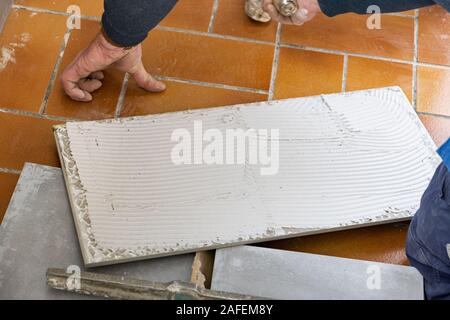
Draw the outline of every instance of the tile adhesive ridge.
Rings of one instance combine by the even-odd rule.
[[[55,134],[78,235],[86,265],[93,266],[178,254],[221,247],[337,230],[408,219],[416,212],[422,193],[440,160],[435,151],[435,145],[399,87],[388,88],[243,105],[110,120],[69,123],[55,126]],[[257,166],[246,164],[241,168],[222,166],[192,168],[168,166],[166,155],[168,148],[160,138],[175,128],[188,127],[197,119],[202,119],[206,128],[258,128],[279,127],[289,134],[280,138],[280,173],[273,177],[259,175]],[[387,116],[394,117],[391,128],[385,124]],[[352,185],[345,184],[342,174],[348,174]],[[142,184],[136,189],[134,178]],[[304,170],[312,165],[315,170]],[[369,164],[373,170],[367,170]]]

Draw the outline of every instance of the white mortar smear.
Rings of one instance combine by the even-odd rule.
[[[357,92],[173,113],[105,121],[75,122],[56,127],[55,131],[80,242],[86,265],[91,266],[109,264],[221,247],[409,219],[418,208],[421,196],[440,161],[433,142],[400,88],[391,87]],[[173,146],[171,135],[175,129],[184,128],[192,131],[193,121],[202,120],[204,129],[250,128],[279,129],[279,174],[264,177],[256,165],[174,165],[170,157]]]

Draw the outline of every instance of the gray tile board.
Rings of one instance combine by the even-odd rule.
[[[0,299],[90,299],[90,297],[57,291],[47,287],[45,274],[48,267],[66,268],[71,265],[76,265],[80,267],[81,271],[85,270],[69,204],[62,174],[60,169],[33,164],[26,164],[22,172],[3,222],[0,228]],[[123,276],[160,282],[167,282],[175,280],[189,281],[193,259],[193,254],[157,259],[107,267],[95,268],[88,269],[88,271]]]
[[[346,299],[369,300],[373,299],[388,300],[394,299],[417,300],[423,299],[423,279],[419,272],[411,267],[366,261],[279,250],[249,246],[241,246],[231,248],[221,249],[216,252],[211,289],[215,290],[246,294],[276,299],[314,299],[337,300]]]

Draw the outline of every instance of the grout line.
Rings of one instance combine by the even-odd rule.
[[[231,90],[245,92],[261,94],[268,94],[269,92],[268,90],[264,90],[252,88],[242,87],[230,85],[216,83],[204,82],[195,80],[185,79],[180,78],[176,77],[158,75],[154,75],[154,78],[161,81],[170,81],[182,83],[187,84],[191,84],[208,87],[215,88]]]
[[[25,10],[38,13],[43,13],[60,15],[65,16],[70,16],[71,14],[67,12],[58,11],[49,9],[39,8],[30,6],[26,6],[14,4],[11,9],[24,10]],[[96,16],[91,16],[81,15],[80,18],[82,19],[96,21],[101,21],[101,18]]]
[[[278,23],[276,35],[275,44],[274,54],[272,66],[272,71],[269,89],[269,92],[268,101],[272,101],[274,96],[276,84],[276,80],[277,76],[279,63],[280,49],[281,38],[282,28],[282,24]]]
[[[436,117],[450,120],[450,115],[437,114],[433,113],[427,112],[416,111],[417,114],[421,115],[432,116]]]
[[[450,65],[445,65],[421,62],[418,61],[419,10],[417,8],[414,15],[408,15],[400,13],[391,13],[386,15],[396,16],[400,16],[414,19],[414,57],[412,61],[394,58],[383,57],[337,50],[325,49],[302,45],[282,43],[275,43],[275,48],[279,53],[280,48],[288,48],[339,55],[344,55],[344,67],[342,88],[346,91],[346,73],[348,57],[358,57],[382,61],[405,64],[413,66],[413,106],[417,108],[417,66],[450,70]],[[214,0],[213,8],[208,32],[195,31],[186,29],[170,27],[158,26],[155,28],[161,30],[228,40],[267,45],[274,45],[271,42],[236,36],[222,35],[213,33],[213,27],[219,4],[219,0]],[[271,86],[268,91],[263,90],[212,83],[169,77],[160,76],[159,79],[210,87],[262,94],[269,94],[269,99],[273,98],[274,87],[276,75],[274,77],[274,66],[272,66]],[[13,4],[12,9],[25,10],[34,12],[55,14],[65,16],[70,16],[70,13]],[[56,79],[52,78],[49,85],[43,102],[40,109],[40,113],[44,113],[46,107],[48,96]],[[77,119],[73,119],[55,116],[44,116],[39,118],[62,120],[77,121]],[[100,21],[100,17],[88,16],[81,15],[81,19]],[[61,55],[57,60],[52,76],[54,77],[61,61]],[[0,108],[0,112],[8,112],[15,113],[13,109]],[[116,108],[116,113],[121,111],[120,110],[122,101],[118,101]],[[33,112],[27,114],[21,113],[21,115],[26,115],[37,116]],[[62,47],[60,55],[64,52]]]
[[[15,109],[4,107],[0,107],[0,113],[13,114],[13,115],[29,117],[40,119],[56,121],[67,122],[73,122],[86,121],[85,119],[73,118],[45,114],[41,114],[34,112]],[[238,91],[242,91],[236,88],[231,88],[227,85],[223,85],[210,83],[205,83],[196,81],[180,79],[175,78],[171,77],[158,76],[154,76],[156,79],[164,81],[170,81],[191,84],[199,85],[208,87],[229,89]],[[416,111],[417,114],[439,117],[439,118],[450,119],[450,115],[446,115],[433,113],[428,112]],[[244,90],[244,92],[251,92],[261,94],[268,94],[268,91],[252,89],[248,90]]]
[[[70,14],[66,12],[62,11],[36,7],[16,4],[12,4],[12,9],[26,10],[29,11],[41,13],[47,13],[60,15],[69,16]],[[211,18],[209,24],[209,28],[207,29],[213,28],[219,5],[219,0],[214,0]],[[383,13],[383,15],[392,16],[396,16],[405,18],[409,18],[413,19],[416,15],[411,15],[399,12],[400,13],[391,12],[393,13]],[[95,16],[81,15],[81,18],[84,19],[97,21],[101,21],[101,17]],[[207,32],[213,32],[212,31]]]
[[[156,29],[166,31],[175,32],[192,35],[209,37],[211,38],[215,38],[229,40],[239,41],[249,43],[251,43],[269,45],[274,45],[274,43],[272,42],[241,37],[236,36],[224,35],[213,33],[198,31],[179,28],[174,27],[170,27],[158,25],[154,28]]]
[[[56,121],[65,122],[71,122],[90,121],[84,119],[64,117],[65,116],[57,116],[45,114],[41,114],[34,112],[15,109],[4,107],[0,107],[0,114],[3,113],[34,118],[39,119]],[[163,80],[184,83],[199,85],[210,87],[230,89],[229,86],[209,83],[204,83],[196,81],[179,79],[171,77],[164,77],[154,76],[159,80]],[[416,111],[417,115],[418,114],[437,117],[439,118],[450,119],[449,115],[438,114],[427,112]],[[251,92],[262,94],[268,94],[268,91],[252,89],[254,90],[248,92]],[[233,90],[237,90],[236,88]]]
[[[400,17],[409,18],[413,19],[415,17],[415,13],[414,15],[407,14],[400,12],[392,12],[390,13],[383,13],[383,15],[392,16],[396,16]]]
[[[41,119],[49,120],[66,122],[71,121],[80,121],[81,119],[70,118],[61,116],[56,116],[52,115],[42,114],[35,112],[21,110],[4,107],[0,107],[0,113],[4,113],[11,114],[19,116],[23,116]]]
[[[350,56],[359,57],[383,61],[393,62],[412,65],[415,64],[426,67],[443,69],[450,70],[450,65],[433,64],[433,63],[416,62],[408,60],[378,56],[371,55],[367,54],[362,54],[339,50],[325,49],[303,45],[296,44],[280,43],[281,48],[285,47],[286,48],[299,49],[307,51],[311,51],[324,53],[340,55],[344,55],[346,54]],[[155,29],[166,31],[182,33],[200,36],[203,36],[228,40],[239,41],[249,43],[261,44],[266,45],[274,45],[274,43],[267,41],[235,36],[217,34],[171,27],[157,26]]]
[[[25,10],[40,13],[44,13],[55,14],[60,15],[69,16],[69,13],[65,12],[57,11],[49,9],[34,7],[30,6],[26,6],[14,4],[12,7],[14,9],[21,10]]]
[[[0,171],[1,173],[16,174],[20,175],[21,174],[21,170],[8,168],[0,167]]]
[[[44,115],[34,112],[26,111],[15,109],[0,107],[0,113],[13,114],[13,115],[22,116],[40,119],[47,120],[66,122],[70,122],[91,121],[89,120],[82,119],[76,118],[71,118],[60,116],[48,115],[44,114]],[[417,114],[437,117],[450,120],[450,115],[437,114],[428,112],[416,111]],[[175,80],[172,78],[168,79],[167,77],[158,77],[154,76],[160,80],[165,80],[184,83],[191,83],[190,81],[182,80]],[[268,94],[268,92],[257,92],[263,94]],[[217,86],[212,86],[215,87]]]
[[[450,65],[445,65],[421,62],[416,62],[407,60],[362,54],[344,51],[319,48],[295,44],[281,43],[279,47],[282,47],[305,50],[332,54],[343,55],[347,54],[350,56],[359,57],[383,61],[393,62],[412,65],[416,64],[419,66],[449,70],[450,70]],[[271,42],[267,41],[235,36],[217,34],[213,33],[192,30],[158,25],[155,29],[194,35],[228,40],[267,45],[275,45]],[[44,12],[68,16],[68,14],[61,12],[17,5],[12,6],[14,7],[38,12]],[[81,16],[82,19],[88,19],[98,21],[102,18],[89,16]],[[413,18],[416,16],[404,14],[401,16]],[[402,14],[394,14],[398,16]],[[394,15],[393,13],[388,15]]]
[[[417,71],[418,67],[419,37],[419,15],[418,10],[415,10],[414,23],[414,57],[412,87],[413,93],[412,102],[414,109],[417,109],[417,103],[418,83],[418,76]]]
[[[41,13],[48,13],[67,16],[70,15],[69,13],[62,11],[55,10],[30,6],[16,4],[12,4],[12,9],[18,9],[31,11]],[[211,18],[210,20],[209,27],[213,27],[217,13],[217,10],[219,6],[219,0],[214,0]],[[413,19],[416,15],[411,15],[399,12],[393,12],[391,13],[383,13],[383,15],[392,16],[396,16],[405,18],[409,18]],[[101,17],[95,16],[82,15],[81,17],[84,19],[99,21],[101,20]]]
[[[128,86],[129,77],[130,77],[129,73],[125,73],[123,80],[121,89],[117,103],[116,107],[115,116],[113,117],[118,118],[119,118],[121,114],[126,93]]]
[[[415,65],[433,68],[441,69],[450,70],[450,65],[444,65],[428,63],[411,61],[394,58],[383,57],[379,56],[374,56],[366,54],[362,54],[345,51],[326,49],[319,48],[306,46],[305,45],[291,44],[282,43],[281,46],[282,47],[294,49],[324,53],[339,55],[346,55],[346,54],[350,57],[358,57],[371,59],[375,60],[391,62],[411,65]]]
[[[359,57],[383,61],[393,62],[412,65],[415,64],[422,66],[433,68],[445,69],[450,70],[450,65],[433,64],[433,63],[416,62],[408,60],[378,56],[366,54],[355,53],[347,51],[327,49],[320,48],[297,44],[280,43],[280,47],[283,48],[301,49],[301,50],[318,52],[331,54],[342,55],[348,54],[350,56]],[[216,33],[207,33],[199,31],[190,30],[178,28],[161,26],[157,26],[155,29],[166,31],[175,32],[207,37],[238,41],[249,43],[261,44],[266,45],[274,45],[274,43],[267,41],[235,36],[215,34]]]
[[[415,65],[422,67],[436,68],[437,69],[450,70],[450,65],[445,65],[429,63],[421,62],[410,62],[404,61],[406,62],[399,62],[402,63],[408,64]]]
[[[66,32],[65,32],[61,46],[59,52],[59,54],[57,58],[50,78],[44,97],[40,107],[39,112],[40,114],[44,114],[46,111],[48,100],[55,84],[60,65],[71,34],[72,29],[71,28],[67,28]]]
[[[349,58],[348,54],[345,54],[344,57],[343,67],[342,78],[342,92],[346,92],[347,82],[348,66],[348,62]]]
[[[219,6],[219,0],[214,0],[211,16],[208,28],[208,33],[212,33],[214,29],[214,26],[218,10]]]
[[[412,87],[412,104],[415,110],[417,110],[417,92],[418,88],[417,81],[417,65],[415,65],[413,66]]]

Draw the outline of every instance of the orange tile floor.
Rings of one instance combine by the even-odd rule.
[[[144,44],[144,62],[148,69],[167,83],[167,91],[159,94],[150,94],[137,87],[124,73],[107,69],[104,85],[94,96],[95,100],[87,104],[73,102],[65,96],[56,78],[82,47],[87,45],[98,30],[103,0],[16,0],[0,38],[1,57],[0,64],[0,221],[3,216],[24,162],[32,162],[59,167],[51,126],[69,120],[99,119],[175,111],[191,108],[199,108],[395,85],[403,89],[437,144],[441,144],[450,134],[450,15],[437,6],[398,14],[383,15],[380,30],[369,30],[366,26],[366,17],[349,14],[330,19],[322,15],[301,27],[279,26],[275,23],[263,24],[250,21],[243,12],[243,0],[181,0],[168,17],[152,32]],[[408,223],[401,223],[375,227],[273,242],[264,245],[272,247],[401,264],[408,263],[403,250]],[[66,9],[72,4],[79,4],[83,17],[80,30],[68,30]]]

